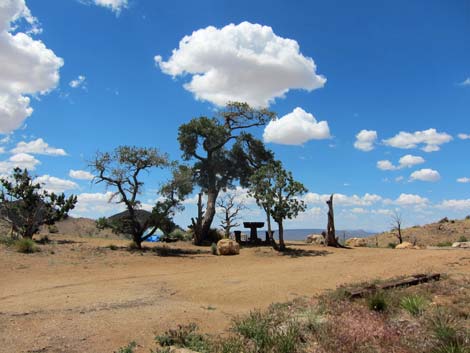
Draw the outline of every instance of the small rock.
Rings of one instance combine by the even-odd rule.
[[[319,245],[323,245],[325,244],[325,240],[322,234],[311,234],[306,237],[305,242],[308,243]]]
[[[452,245],[453,248],[470,248],[470,242],[454,242]]]
[[[367,246],[367,242],[365,239],[361,238],[353,237],[355,238],[350,238],[345,241],[345,245],[347,246],[354,247],[365,247]]]
[[[406,242],[402,242],[402,243],[395,246],[395,249],[413,249],[414,247],[414,245],[412,243],[408,242],[404,241]]]

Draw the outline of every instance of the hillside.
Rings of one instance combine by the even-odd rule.
[[[438,244],[451,243],[461,240],[461,238],[465,238],[470,241],[470,219],[468,216],[466,219],[460,220],[449,220],[445,218],[437,222],[421,226],[415,226],[402,230],[403,237],[403,241],[407,241],[413,243],[415,239],[418,246],[437,246]],[[379,247],[386,247],[390,243],[397,243],[398,241],[395,233],[389,232],[384,232],[375,236],[367,237],[369,244],[375,245],[377,238]]]

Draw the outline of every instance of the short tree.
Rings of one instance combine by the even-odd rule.
[[[244,202],[237,202],[235,193],[229,191],[222,196],[217,202],[217,206],[218,206],[222,214],[220,217],[222,222],[220,224],[224,231],[225,237],[228,238],[232,229],[240,225],[237,221],[239,220],[239,212],[245,208]]]
[[[291,172],[285,170],[280,161],[274,161],[258,169],[251,178],[250,195],[254,197],[258,205],[264,209],[267,215],[268,227],[268,231],[272,238],[270,227],[270,217],[272,217],[278,225],[279,239],[279,248],[281,251],[285,250],[283,220],[295,218],[301,212],[306,211],[306,206],[303,200],[297,198],[307,192],[307,190],[302,183],[294,180]]]
[[[241,145],[241,141],[255,141],[254,137],[246,133],[246,129],[263,125],[274,117],[274,113],[264,109],[255,109],[244,103],[229,103],[225,109],[215,118],[201,117],[193,119],[187,123],[180,126],[178,137],[183,159],[187,161],[194,161],[194,183],[198,185],[203,193],[207,195],[206,207],[199,227],[195,231],[195,244],[201,244],[208,238],[210,229],[216,212],[216,201],[221,190],[232,187],[235,180],[239,180],[241,185],[248,179],[252,172],[244,161],[251,159],[259,159],[264,149],[259,143]],[[258,154],[258,157],[251,157],[246,154]],[[255,145],[256,149],[250,148]]]
[[[192,191],[191,172],[187,167],[177,165],[169,160],[168,155],[160,153],[156,148],[144,148],[125,146],[120,146],[110,153],[97,153],[90,166],[95,175],[95,183],[103,183],[108,187],[115,189],[110,201],[115,200],[126,207],[126,212],[124,216],[118,223],[114,222],[115,225],[122,225],[123,231],[131,235],[137,247],[141,249],[141,243],[153,235],[158,229],[167,227],[170,223],[175,211],[182,208],[181,203],[185,196]],[[158,200],[149,216],[141,218],[141,202],[138,198],[142,191],[144,184],[141,178],[143,172],[148,172],[151,168],[173,169],[173,175],[171,180],[161,187]],[[107,225],[102,220],[98,225]]]
[[[392,231],[397,238],[400,245],[403,241],[402,233],[403,219],[401,213],[400,213],[395,210],[391,216],[391,221]]]
[[[73,209],[77,201],[77,197],[72,195],[67,198],[64,193],[60,194],[50,193],[42,188],[39,183],[35,183],[27,169],[15,168],[9,177],[0,179],[0,183],[2,187],[0,194],[0,214],[3,220],[7,221],[12,226],[12,231],[18,234],[24,238],[32,238],[34,234],[38,233],[41,225],[53,225],[54,223],[67,217],[69,211]]]

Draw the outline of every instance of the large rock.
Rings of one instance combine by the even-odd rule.
[[[470,242],[454,242],[452,245],[453,248],[470,248]]]
[[[415,248],[413,244],[409,242],[405,242],[407,241],[403,242],[402,243],[395,246],[395,249],[413,249]]]
[[[217,246],[217,250],[219,255],[238,255],[240,251],[240,246],[236,241],[229,239],[222,239],[218,241]]]
[[[308,243],[319,245],[323,245],[325,244],[325,240],[322,234],[312,234],[307,236],[305,242]]]
[[[354,237],[352,238],[350,238],[345,241],[345,245],[351,247],[367,247],[367,242],[364,238],[360,238]]]

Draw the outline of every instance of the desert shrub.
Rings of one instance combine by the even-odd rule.
[[[263,351],[269,346],[271,342],[271,338],[269,332],[270,327],[270,323],[266,315],[264,315],[259,311],[253,311],[247,316],[243,318],[235,320],[233,325],[234,331],[241,335],[241,336],[254,342],[255,346],[257,347],[258,351]]]
[[[469,343],[470,337],[461,329],[459,329],[458,323],[453,315],[439,308],[430,319],[430,326],[437,343],[436,347],[431,351],[434,353],[470,353]]]
[[[217,246],[217,244],[216,243],[212,243],[211,246],[211,253],[214,255],[218,255]]]
[[[16,240],[17,239],[7,236],[0,236],[0,244],[2,244],[8,247],[13,246],[15,244]]]
[[[467,237],[466,237],[462,235],[462,236],[459,237],[458,242],[466,242],[468,241]]]
[[[437,247],[447,247],[452,246],[452,243],[448,241],[444,242],[441,242],[437,244]]]
[[[238,337],[228,337],[228,338],[220,340],[220,341],[216,343],[214,348],[215,352],[222,353],[235,353],[246,352],[246,346],[242,339]]]
[[[174,230],[171,233],[160,236],[160,241],[165,242],[166,242],[187,241],[192,239],[192,235],[178,228]]]
[[[416,295],[408,295],[402,298],[400,302],[400,307],[409,312],[412,316],[417,316],[423,313],[424,310],[428,303],[426,299],[423,296],[415,294]]]
[[[53,225],[49,225],[48,228],[48,232],[52,234],[55,234],[59,232],[59,231],[58,227],[54,224]]]
[[[109,249],[114,251],[119,249],[119,248],[118,246],[114,244],[110,244],[108,247]]]
[[[368,296],[367,300],[367,304],[370,310],[376,311],[378,312],[382,312],[386,310],[388,306],[388,301],[386,296],[384,292],[382,291],[377,291]]]
[[[155,339],[159,345],[163,347],[176,346],[186,348],[202,353],[208,353],[211,351],[209,342],[207,338],[199,333],[198,332],[198,327],[195,323],[191,323],[187,325],[180,325],[175,329],[171,329],[167,331],[161,336],[156,336]]]
[[[23,253],[31,253],[38,252],[39,250],[35,243],[32,239],[27,238],[23,238],[16,241],[15,242],[15,246],[18,252]]]
[[[393,242],[389,242],[391,243],[388,243],[387,247],[393,249],[395,249],[396,245],[397,244]]]
[[[119,348],[120,349],[116,352],[114,353],[133,353],[134,351],[134,349],[137,345],[135,341],[131,341],[127,346]]]

